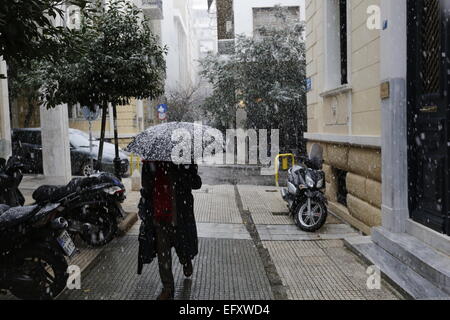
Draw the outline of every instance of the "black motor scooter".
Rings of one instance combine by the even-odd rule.
[[[117,233],[119,220],[125,217],[125,213],[121,205],[126,198],[126,191],[122,182],[113,175],[108,173],[100,173],[85,177],[72,179],[67,186],[56,186],[44,185],[35,190],[32,196],[36,203],[41,204],[60,202],[67,208],[60,214],[69,221],[69,225],[68,230],[73,234],[79,234],[84,241],[91,246],[97,247],[102,246],[110,242]]]
[[[74,178],[65,186],[44,185],[38,188],[31,194],[37,205],[44,205],[52,203],[62,203],[65,209],[61,214],[69,223],[68,231],[72,234],[79,234],[84,241],[91,246],[98,247],[109,243],[117,233],[118,227],[118,221],[124,217],[125,213],[121,205],[126,197],[126,191],[122,182],[113,175],[108,173],[100,173],[86,177]],[[23,176],[21,170],[23,166],[18,156],[11,156],[8,161],[0,160],[0,204],[5,204],[13,207],[24,205],[25,200],[19,189]]]
[[[0,292],[4,293],[8,291],[20,299],[35,300],[45,300],[52,299],[59,295],[65,287],[68,279],[68,266],[65,256],[69,257],[77,251],[74,244],[66,229],[69,223],[64,219],[58,216],[62,208],[60,204],[49,204],[44,206],[35,205],[31,206],[10,207],[6,205],[0,205]]]
[[[296,225],[302,230],[308,232],[314,232],[320,229],[326,221],[327,215],[327,201],[323,191],[325,188],[325,175],[322,170],[323,162],[323,150],[318,144],[313,144],[309,158],[305,157],[300,157],[301,165],[296,165],[289,169],[288,176],[287,187],[281,189],[281,194],[284,200],[287,202],[290,213],[293,217]]]
[[[0,158],[0,204],[5,204],[12,207],[19,206],[23,206],[25,202],[25,199],[19,189],[19,186],[22,180],[23,176],[22,172],[23,166],[19,156],[11,156],[7,162],[4,158]]]

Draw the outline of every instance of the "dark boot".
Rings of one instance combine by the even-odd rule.
[[[193,272],[193,267],[192,262],[191,260],[187,260],[189,261],[183,265],[183,269],[184,275],[188,278],[192,276]]]
[[[164,288],[163,289],[160,294],[157,298],[157,300],[174,300],[174,289],[170,289]]]

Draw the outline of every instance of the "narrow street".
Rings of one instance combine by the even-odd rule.
[[[290,218],[277,188],[252,185],[204,185],[201,190],[194,192],[195,208],[199,238],[199,254],[194,261],[194,273],[191,279],[185,279],[175,254],[173,261],[176,288],[175,299],[193,300],[294,299],[306,300],[351,299],[397,299],[401,297],[393,288],[383,281],[380,290],[369,290],[366,285],[367,277],[366,270],[368,266],[354,254],[344,247],[343,238],[359,235],[354,229],[330,215],[326,224],[319,233],[308,234],[297,229]],[[139,221],[124,236],[116,239],[93,257],[91,263],[82,273],[81,290],[65,290],[58,299],[123,299],[140,300],[155,299],[161,290],[161,286],[156,261],[144,268],[143,276],[136,275]],[[129,194],[129,201],[137,201],[137,192]]]

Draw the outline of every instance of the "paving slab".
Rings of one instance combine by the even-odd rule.
[[[173,267],[176,286],[175,299],[192,300],[251,300],[258,299],[267,300],[273,298],[268,280],[261,262],[252,241],[245,240],[199,239],[199,255],[194,261],[194,274],[190,280],[186,280],[182,273],[182,268],[177,259],[173,258]],[[131,300],[152,300],[156,298],[162,288],[160,282],[156,260],[150,265],[145,266],[142,276],[136,275],[138,242],[136,236],[126,236],[112,242],[95,260],[82,275],[82,290],[66,290],[58,299],[79,299],[100,300],[104,299]]]
[[[197,223],[197,232],[199,238],[224,239],[231,239],[252,240],[247,230],[243,224],[231,224],[209,223]],[[128,233],[128,235],[138,235],[139,233],[140,221],[132,227]]]
[[[240,224],[243,222],[235,200],[234,187],[231,185],[218,185],[216,186],[204,185],[201,190],[193,192],[194,198],[194,213],[197,222],[216,223]]]
[[[344,224],[325,224],[318,232],[310,233],[300,230],[297,226],[290,224],[292,225],[256,225],[256,227],[260,236],[261,240],[266,241],[270,240],[273,241],[300,240],[320,240],[343,239],[346,237],[359,236],[360,234],[354,229],[348,225]]]
[[[287,215],[288,210],[284,201],[283,201],[279,192],[279,188],[244,185],[239,185],[238,190],[241,197],[244,210],[250,212],[255,224],[292,224],[292,219]]]
[[[369,290],[366,285],[367,277],[366,271],[368,266],[361,261],[358,257],[345,248],[342,240],[325,240],[321,241],[263,241],[263,245],[268,249],[283,283],[286,287],[289,299],[300,300],[391,300],[402,298],[389,284],[383,281],[380,290]]]

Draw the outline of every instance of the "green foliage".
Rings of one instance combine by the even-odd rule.
[[[73,0],[69,1],[57,0],[0,0],[0,54],[8,63],[12,60],[21,61],[44,56],[53,57],[54,53],[54,43],[59,36],[62,28],[55,26],[54,20],[64,14],[61,8],[62,4],[72,3],[81,7],[85,6],[86,0]]]
[[[103,105],[109,102],[115,105],[121,105],[128,104],[131,98],[143,99],[148,98],[156,98],[164,93],[165,63],[166,48],[161,47],[158,40],[151,30],[148,21],[143,20],[141,12],[126,1],[120,0],[113,0],[106,9],[98,0],[81,11],[82,16],[80,29],[65,31],[58,47],[59,53],[58,61],[40,64],[45,70],[45,78],[41,89],[43,102],[50,108],[64,103],[73,104],[79,103],[86,106]]]
[[[237,106],[244,105],[247,112],[247,127],[257,129],[280,129],[280,143],[283,149],[304,149],[303,133],[306,127],[306,87],[305,80],[306,76],[305,45],[302,37],[304,29],[303,24],[299,23],[286,23],[281,29],[267,28],[259,30],[264,37],[247,38],[240,35],[236,40],[235,53],[226,58],[219,56],[210,56],[202,61],[202,75],[213,85],[214,91],[211,97],[207,98],[203,108],[214,117],[219,128],[232,127]],[[280,17],[286,17],[282,8],[278,8]]]

